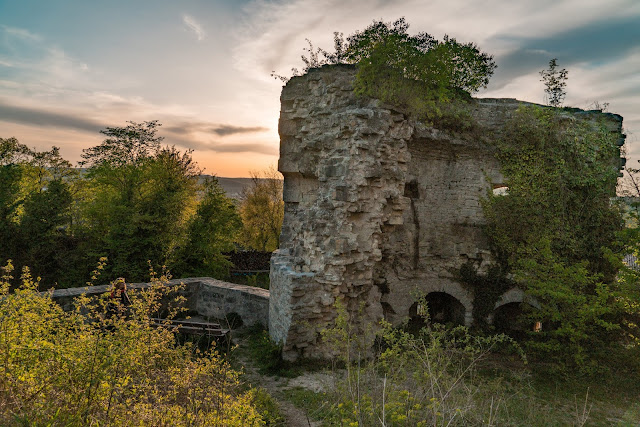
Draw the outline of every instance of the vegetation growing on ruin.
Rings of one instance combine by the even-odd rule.
[[[622,351],[626,344],[632,344],[638,337],[637,323],[639,294],[636,281],[624,280],[617,275],[630,242],[622,238],[623,221],[619,210],[611,202],[618,173],[616,159],[618,155],[617,134],[607,130],[602,123],[569,115],[561,110],[537,107],[522,107],[507,125],[504,134],[493,142],[508,188],[508,196],[489,195],[484,205],[488,235],[497,261],[506,275],[540,303],[540,309],[529,308],[527,314],[530,321],[542,321],[543,330],[529,333],[529,349],[546,360],[555,360],[567,366],[576,366],[587,371],[596,368],[598,359],[602,361],[611,350]]]
[[[408,32],[409,25],[403,17],[391,22],[375,21],[362,31],[357,31],[345,39],[341,33],[334,33],[334,53],[320,48],[315,49],[309,40],[308,56],[302,56],[305,66],[302,70],[292,69],[294,76],[306,73],[309,69],[328,64],[354,64],[358,67],[353,91],[357,94],[375,98],[401,109],[417,119],[444,129],[459,131],[469,130],[474,126],[466,109],[471,94],[486,86],[496,67],[492,56],[482,51],[473,43],[462,43],[446,35],[440,41],[424,31],[412,36]],[[286,82],[287,77],[271,74]]]
[[[483,208],[488,222],[486,230],[497,263],[486,276],[478,274],[470,263],[457,272],[461,281],[469,285],[474,294],[474,316],[480,327],[491,313],[500,295],[510,287],[518,286],[540,303],[540,309],[525,308],[526,323],[542,322],[543,330],[528,335],[529,351],[545,360],[558,362],[558,366],[577,366],[586,371],[597,371],[599,360],[611,350],[622,350],[628,343],[634,349],[638,338],[638,278],[621,263],[622,255],[636,250],[631,232],[624,232],[620,213],[610,200],[614,195],[617,177],[618,135],[609,131],[593,117],[572,115],[557,108],[522,107],[509,122],[501,135],[485,136],[500,162],[509,190],[506,196],[488,195]],[[378,21],[346,38],[336,32],[334,53],[314,48],[310,42],[303,72],[324,64],[346,63],[357,65],[354,92],[387,102],[439,129],[459,131],[472,130],[478,126],[466,111],[465,103],[473,92],[486,86],[496,66],[491,56],[482,52],[472,43],[463,44],[447,36],[440,42],[425,32],[409,36],[407,22],[402,18],[392,23]],[[541,74],[550,106],[559,108],[565,95],[567,71],[558,69],[557,59],[553,59]]]

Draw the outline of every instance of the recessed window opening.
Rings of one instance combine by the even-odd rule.
[[[496,196],[504,196],[508,195],[509,191],[509,187],[503,184],[494,184],[493,187],[493,195]]]

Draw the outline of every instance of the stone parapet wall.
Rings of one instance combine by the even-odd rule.
[[[184,287],[178,292],[186,299],[185,308],[192,312],[197,312],[199,316],[223,320],[233,313],[240,316],[245,326],[257,324],[267,325],[269,308],[269,290],[225,282],[210,278],[202,277],[171,280],[166,285],[173,288],[184,283]],[[60,289],[52,291],[48,294],[67,311],[73,308],[73,299],[84,294],[88,296],[99,296],[109,292],[111,287],[104,285],[78,288]],[[149,287],[150,283],[133,283],[127,285],[128,291],[143,290]]]

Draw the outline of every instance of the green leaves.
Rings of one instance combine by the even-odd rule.
[[[509,192],[507,196],[489,196],[484,205],[488,234],[497,258],[506,272],[512,274],[515,282],[540,303],[540,307],[529,311],[529,320],[542,322],[544,331],[530,334],[529,346],[546,359],[590,370],[595,356],[620,339],[620,328],[627,309],[614,302],[628,287],[615,277],[619,266],[620,242],[617,236],[623,225],[619,211],[610,203],[618,172],[613,162],[618,155],[617,135],[609,131],[594,118],[578,118],[552,108],[525,107],[520,109],[508,124],[504,135],[494,142],[496,156],[500,162]]]
[[[119,166],[135,164],[141,161],[149,158],[156,154],[160,149],[160,143],[165,138],[156,136],[157,128],[162,125],[156,120],[139,123],[128,121],[129,125],[122,127],[108,127],[101,131],[107,138],[98,146],[83,150],[82,156],[85,160],[80,163],[91,167],[106,164],[113,166]]]
[[[568,72],[566,69],[559,70],[557,64],[557,57],[550,60],[548,69],[540,71],[541,80],[545,85],[545,91],[549,105],[553,107],[560,107],[566,95],[565,89]]]
[[[38,284],[26,271],[18,289],[10,293],[7,280],[10,272],[6,269],[0,284],[0,420],[0,425],[14,425],[19,421],[25,425],[54,425],[75,426],[98,425],[161,425],[194,426],[222,425],[229,426],[253,426],[264,425],[252,402],[252,395],[241,391],[237,372],[231,369],[227,361],[214,351],[199,353],[189,345],[176,345],[174,333],[170,328],[156,328],[151,325],[150,316],[157,311],[164,297],[165,304],[172,296],[165,277],[152,277],[151,288],[129,293],[132,300],[129,315],[105,316],[108,297],[98,298],[79,297],[75,302],[75,311],[66,312],[48,296],[37,292]]]

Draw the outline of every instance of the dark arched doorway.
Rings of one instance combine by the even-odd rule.
[[[427,309],[430,322],[451,325],[453,326],[464,325],[465,317],[465,308],[461,302],[456,298],[444,292],[431,292],[425,297],[426,307],[420,302],[416,302],[409,309],[410,322],[414,327],[424,323],[424,319]]]
[[[516,339],[522,339],[526,337],[529,331],[541,330],[542,325],[527,319],[524,315],[524,310],[531,310],[533,307],[525,303],[517,302],[513,302],[502,305],[495,309],[493,319],[493,325],[497,333],[504,333]]]

